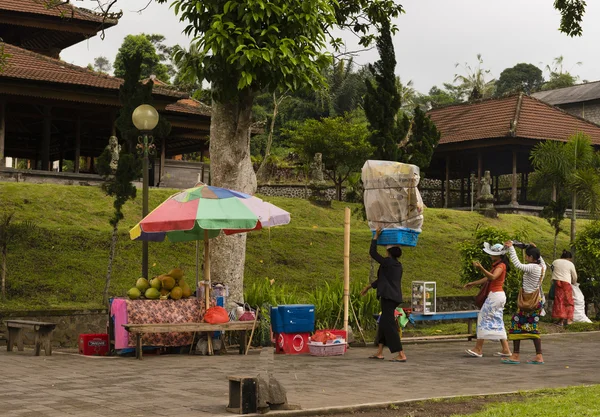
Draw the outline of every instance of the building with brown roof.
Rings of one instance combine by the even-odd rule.
[[[600,147],[600,126],[559,109],[530,96],[521,94],[504,98],[486,100],[473,103],[467,103],[431,110],[428,114],[441,133],[441,138],[427,173],[429,177],[442,180],[443,207],[468,206],[471,185],[470,176],[475,173],[476,180],[475,189],[478,195],[480,180],[484,172],[489,170],[494,180],[492,190],[497,197],[501,194],[499,177],[509,175],[512,183],[510,188],[509,199],[496,201],[501,205],[514,208],[518,206],[536,204],[528,199],[527,192],[529,174],[534,171],[530,161],[530,152],[536,144],[544,140],[567,141],[570,136],[580,131],[589,135],[593,144]],[[451,193],[451,183],[460,183],[460,191]]]
[[[567,112],[598,124],[600,124],[600,81],[595,81],[558,89],[542,91],[532,94],[532,96],[551,105],[561,108]]]
[[[30,168],[49,171],[53,161],[60,161],[61,169],[63,160],[74,160],[75,172],[93,170],[93,166],[79,167],[80,157],[87,157],[90,162],[101,153],[108,143],[108,137],[115,133],[114,123],[120,107],[119,90],[123,80],[63,62],[58,58],[60,51],[117,24],[119,15],[102,16],[67,3],[48,8],[33,0],[0,0],[0,37],[4,42],[0,44],[6,55],[5,63],[0,68],[0,169],[5,167],[4,158],[9,157],[28,160]],[[162,116],[167,117],[173,128],[168,138],[156,138],[160,171],[154,176],[162,178],[166,158],[184,153],[207,151],[207,141],[210,129],[210,107],[191,99],[185,94],[164,83],[155,83],[153,87],[153,104]]]

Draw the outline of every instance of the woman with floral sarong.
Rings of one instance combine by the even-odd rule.
[[[543,307],[541,297],[535,310],[527,311],[517,308],[517,312],[512,315],[509,331],[509,339],[513,341],[513,354],[508,358],[502,359],[502,363],[507,364],[520,364],[520,340],[529,339],[533,340],[536,352],[536,356],[527,362],[529,364],[544,364],[539,327],[540,314]],[[523,272],[522,289],[524,293],[531,294],[540,290],[545,271],[545,264],[539,249],[533,245],[528,245],[525,251],[525,260],[528,264],[522,264],[517,255],[512,241],[509,241],[504,243],[508,250],[509,256],[511,261],[515,267]]]
[[[574,305],[572,285],[577,283],[577,275],[575,267],[572,261],[572,253],[564,249],[560,258],[554,261],[552,265],[552,277],[554,288],[554,299],[552,313],[552,319],[558,319],[558,325],[566,325],[573,323]]]
[[[506,250],[502,244],[497,244],[491,245],[485,241],[483,251],[491,256],[492,266],[489,272],[478,262],[473,262],[474,267],[480,270],[484,276],[482,279],[466,284],[464,288],[469,288],[476,285],[482,285],[490,280],[490,291],[478,315],[477,330],[477,341],[475,347],[465,351],[469,356],[481,358],[483,354],[482,348],[485,340],[493,340],[500,341],[502,346],[502,351],[494,354],[494,356],[509,357],[511,354],[507,340],[507,336],[504,324],[503,316],[504,308],[506,301],[506,295],[503,289],[503,285],[509,268],[508,260],[505,254]]]

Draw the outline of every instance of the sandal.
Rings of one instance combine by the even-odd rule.
[[[384,357],[380,357],[375,355],[371,355],[373,356],[369,356],[368,359],[383,360],[384,360]]]

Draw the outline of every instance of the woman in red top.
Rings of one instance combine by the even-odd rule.
[[[503,286],[509,266],[505,248],[502,244],[495,244],[491,246],[485,241],[483,251],[490,255],[492,262],[491,271],[487,271],[479,262],[473,262],[474,267],[480,270],[484,276],[482,279],[466,284],[464,288],[469,288],[476,285],[484,285],[486,281],[490,281],[490,291],[478,315],[477,332],[477,340],[475,348],[466,350],[468,355],[479,358],[483,356],[483,344],[486,339],[500,341],[502,346],[502,351],[494,354],[494,356],[509,357],[511,354],[507,340],[507,336],[504,324],[503,315],[504,308],[506,301],[506,296],[503,289]]]

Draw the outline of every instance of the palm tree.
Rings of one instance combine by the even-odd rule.
[[[532,185],[540,191],[552,192],[552,201],[556,201],[565,194],[569,195],[571,202],[571,246],[573,247],[576,235],[576,209],[580,207],[587,210],[593,215],[600,215],[600,168],[599,159],[592,146],[589,136],[580,132],[570,136],[567,143],[557,142],[543,142],[535,146],[531,154],[531,160],[536,173],[537,180]]]
[[[413,81],[411,80],[404,84],[401,79],[398,75],[396,78],[396,86],[401,98],[401,110],[408,112],[412,112],[415,106],[417,98],[417,93],[413,86]]]
[[[483,62],[481,54],[477,54],[477,66],[473,67],[467,63],[464,64],[465,75],[455,73],[454,83],[459,83],[458,87],[462,89],[464,95],[468,95],[468,101],[491,97],[493,95],[495,87],[495,79],[486,82],[486,76],[492,72],[482,68]],[[455,68],[461,64],[455,64]]]

